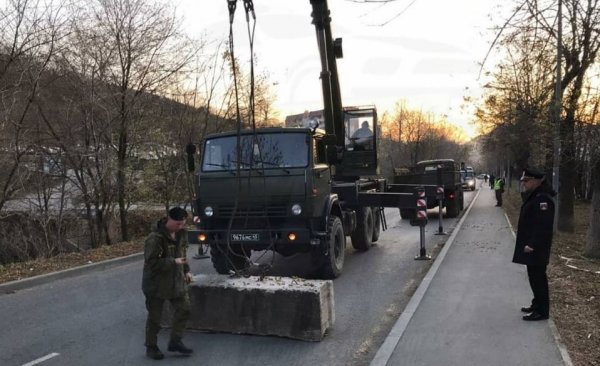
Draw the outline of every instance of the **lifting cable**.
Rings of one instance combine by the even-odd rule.
[[[249,252],[247,256],[243,248],[241,253],[232,250],[230,234],[239,206],[239,200],[241,192],[241,165],[246,163],[242,161],[243,156],[242,152],[241,137],[242,121],[240,109],[236,62],[234,50],[233,21],[237,3],[237,0],[228,0],[229,20],[229,48],[234,85],[236,109],[237,138],[236,143],[236,168],[237,192],[234,205],[228,225],[226,242],[227,244],[227,253],[223,253],[227,259],[231,267],[235,268],[235,274],[247,275],[247,273],[240,273],[229,257],[229,254],[239,257],[243,257],[243,259],[249,261]],[[253,134],[253,142],[251,146],[251,153],[248,180],[250,185],[252,167],[254,166],[254,160],[253,147],[255,141],[259,147],[259,155],[262,162],[262,152],[256,132],[255,103],[254,47],[254,37],[256,25],[256,17],[252,0],[243,0],[250,46],[250,89],[248,111],[248,119],[251,123]],[[267,220],[267,228],[269,233],[270,245],[267,250],[272,249],[274,244],[273,239],[270,234],[270,223],[267,215],[268,211],[265,197],[264,208],[265,216]],[[264,175],[264,165],[262,169],[263,184],[267,185]],[[252,15],[253,23],[252,30],[250,27],[250,14]],[[246,209],[246,224],[248,219],[249,211]],[[264,271],[268,270],[272,265],[271,263]]]
[[[263,183],[263,192],[267,191],[264,167],[263,147],[260,143],[256,130],[255,75],[254,40],[256,25],[256,15],[254,9],[254,5],[252,0],[243,0],[246,18],[250,55],[250,84],[249,107],[249,114],[248,118],[251,123],[253,134],[253,146],[255,142],[258,147],[261,166],[259,169],[263,171],[259,173],[261,175]],[[271,225],[268,214],[269,213],[266,196],[265,195],[263,201],[264,213],[266,224],[267,234],[269,238],[270,244],[267,250],[272,250],[274,246],[274,240],[271,234]],[[263,276],[272,266],[272,262],[274,257],[273,255],[271,263],[261,270]],[[252,171],[254,166],[254,154],[252,153],[250,160],[250,165],[249,170]],[[248,186],[252,178],[250,173],[248,179]],[[252,16],[252,29],[250,26],[250,16]],[[249,212],[247,210],[246,215],[246,221],[248,218]],[[265,250],[258,260],[264,256]]]

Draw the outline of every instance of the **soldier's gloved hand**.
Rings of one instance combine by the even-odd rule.
[[[535,250],[531,247],[526,245],[524,248],[524,252],[527,253],[531,253]]]
[[[179,258],[175,258],[175,263],[178,264],[185,264],[187,261],[185,257],[181,257]]]
[[[187,272],[185,275],[186,282],[189,284],[190,283],[193,281],[193,274],[192,276],[191,272]]]

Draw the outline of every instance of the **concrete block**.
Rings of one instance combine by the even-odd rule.
[[[189,288],[192,306],[192,313],[187,325],[188,329],[259,335],[273,335],[311,341],[321,341],[327,330],[333,326],[335,317],[334,308],[334,294],[332,281],[312,280],[283,277],[263,277],[233,278],[223,275],[197,275]],[[166,303],[163,319],[166,326],[171,323],[172,310]]]

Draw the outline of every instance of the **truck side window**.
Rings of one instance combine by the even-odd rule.
[[[313,142],[313,158],[314,164],[324,164],[326,163],[326,159],[325,146],[322,140],[318,139],[314,139]]]

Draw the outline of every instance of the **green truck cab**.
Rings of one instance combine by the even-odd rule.
[[[203,235],[211,246],[211,255],[215,269],[221,274],[245,267],[251,250],[262,250],[271,249],[283,255],[306,251],[310,248],[310,240],[318,236],[314,233],[323,229],[315,219],[322,216],[324,202],[329,199],[327,186],[330,179],[329,166],[320,163],[323,148],[321,140],[325,134],[315,131],[314,135],[310,129],[286,128],[260,129],[255,133],[247,130],[240,134],[240,155],[236,150],[238,136],[235,132],[213,135],[206,138],[202,146],[202,160],[198,171],[199,183],[197,193],[196,209],[200,220],[197,236]]]
[[[426,160],[418,162],[415,166],[408,169],[396,169],[394,177],[394,183],[395,187],[400,187],[405,186],[407,190],[411,190],[413,186],[418,185],[425,187],[427,202],[427,208],[430,209],[439,206],[439,201],[436,190],[438,186],[443,186],[444,190],[444,194],[442,202],[442,208],[446,208],[446,215],[451,218],[457,217],[464,208],[464,197],[460,166],[452,159],[437,159],[433,160]],[[414,210],[410,208],[404,208],[399,211],[403,219],[411,219],[414,215]]]

